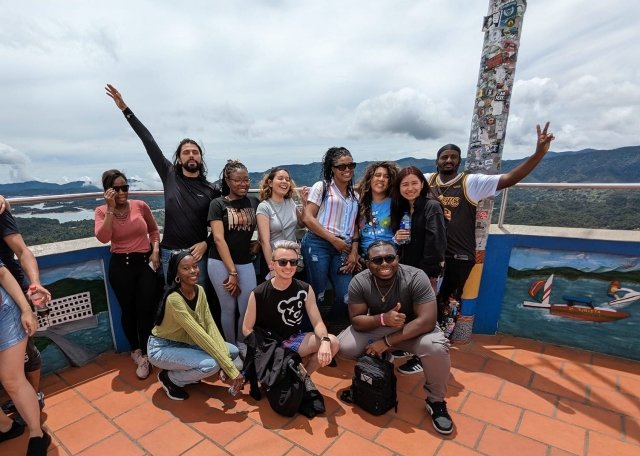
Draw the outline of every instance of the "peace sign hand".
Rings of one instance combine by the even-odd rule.
[[[537,133],[537,138],[538,136],[537,142],[536,153],[540,153],[545,154],[548,152],[551,142],[555,139],[553,133],[548,133],[549,122],[546,122],[543,130],[540,129],[540,125],[536,125]]]

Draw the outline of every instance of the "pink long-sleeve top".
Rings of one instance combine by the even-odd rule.
[[[100,206],[95,209],[95,235],[97,239],[103,243],[111,242],[111,253],[129,253],[138,252],[143,253],[148,252],[151,248],[151,244],[160,240],[159,230],[154,218],[149,207],[144,201],[136,200],[129,200],[129,213],[126,219],[122,220],[112,216],[111,228],[105,225],[105,220],[107,208],[106,204]]]

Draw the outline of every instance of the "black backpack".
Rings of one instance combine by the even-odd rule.
[[[397,413],[396,377],[394,370],[394,366],[391,362],[375,357],[365,355],[359,358],[355,366],[352,385],[349,391],[351,397],[348,398],[343,395],[342,399],[349,402],[349,400],[368,412],[374,415],[382,415],[394,407]]]

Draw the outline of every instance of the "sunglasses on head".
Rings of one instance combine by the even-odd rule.
[[[354,170],[356,168],[357,164],[356,162],[352,162],[347,164],[334,165],[332,166],[340,171],[344,171],[348,169],[350,170]]]
[[[378,256],[370,258],[368,261],[373,263],[374,264],[379,266],[383,264],[383,262],[390,264],[394,262],[398,256],[394,255],[385,255],[383,256]]]
[[[291,266],[297,266],[298,261],[297,257],[296,259],[282,259],[274,260],[280,267],[284,267],[288,264]]]
[[[116,186],[112,186],[113,190],[116,192],[128,192],[129,190],[129,186],[127,183],[126,185]]]

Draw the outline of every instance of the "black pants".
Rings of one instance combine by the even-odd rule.
[[[445,269],[442,283],[438,295],[438,315],[440,320],[442,316],[442,309],[448,308],[448,302],[450,297],[460,301],[464,286],[469,275],[476,261],[462,260],[446,257]]]
[[[158,302],[157,274],[149,266],[149,253],[130,253],[128,254],[112,254],[109,270],[109,280],[119,302],[122,314],[121,321],[124,332],[128,340],[132,351],[140,348],[144,355],[147,351],[147,342],[152,329]]]

